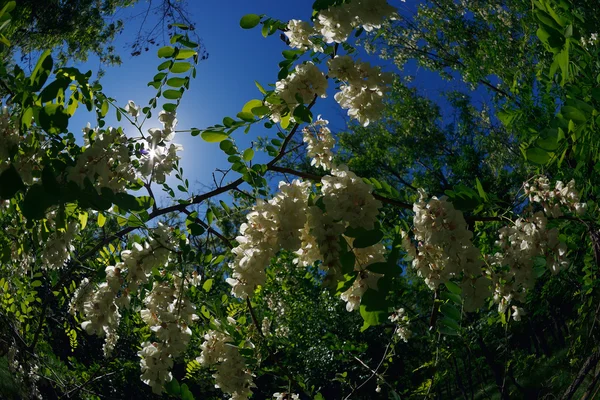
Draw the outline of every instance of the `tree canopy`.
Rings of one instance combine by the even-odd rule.
[[[0,340],[0,398],[84,399],[169,398],[313,400],[336,399],[594,399],[600,390],[599,283],[600,233],[598,229],[600,89],[598,18],[595,2],[570,0],[496,1],[431,0],[414,4],[369,0],[316,0],[303,20],[281,21],[267,15],[240,15],[240,28],[288,45],[271,83],[256,82],[256,99],[249,99],[239,112],[210,127],[178,129],[177,111],[193,85],[204,50],[177,3],[163,2],[162,15],[169,18],[169,43],[157,49],[157,71],[147,85],[157,91],[144,105],[111,96],[90,74],[68,65],[93,53],[113,63],[119,53],[107,45],[122,26],[105,19],[132,1],[4,2],[0,9],[2,112],[0,116]],[[213,187],[197,189],[181,166],[181,134],[202,140],[227,157],[229,169],[215,169]],[[334,131],[326,116],[314,116],[319,100],[331,94],[349,119],[342,130]],[[71,119],[84,108],[95,114],[96,123],[80,132]],[[450,83],[433,96],[422,74]],[[36,57],[29,72],[16,55]],[[257,138],[248,146],[241,138],[245,133]],[[113,115],[120,126],[107,126]],[[159,192],[169,203],[159,206]]]

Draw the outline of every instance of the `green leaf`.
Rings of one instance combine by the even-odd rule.
[[[263,106],[263,102],[260,100],[256,99],[252,99],[245,104],[242,109],[242,112],[248,113],[252,113],[252,109],[254,108]]]
[[[213,285],[214,281],[213,279],[209,279],[205,281],[202,286],[203,290],[208,293],[211,289]]]
[[[237,117],[242,120],[248,122],[254,122],[255,120],[255,119],[254,115],[250,112],[241,112],[237,114]]]
[[[103,213],[98,213],[98,216],[97,223],[99,227],[103,227],[106,222],[106,218]]]
[[[462,289],[456,284],[454,282],[448,281],[449,282],[445,282],[445,285],[448,290],[452,293],[459,295],[462,293]]]
[[[86,227],[88,219],[88,213],[84,211],[85,212],[81,212],[78,214],[78,218],[81,226],[80,229],[82,230]]]
[[[25,186],[19,174],[13,164],[10,164],[8,168],[3,171],[0,175],[0,199],[9,199],[13,197],[18,191],[25,189]]]
[[[261,18],[259,15],[253,14],[248,14],[244,16],[243,16],[240,21],[240,27],[244,29],[251,29],[258,25],[260,22]]]
[[[51,55],[51,50],[46,50],[40,57],[33,71],[30,79],[31,83],[31,90],[36,92],[42,88],[49,76],[52,70],[53,66],[53,61]]]
[[[249,148],[244,151],[242,156],[243,160],[247,162],[252,160],[254,156],[254,150],[251,148]]]
[[[176,62],[170,67],[170,71],[174,73],[183,73],[189,70],[192,66],[189,62]]]
[[[395,276],[400,276],[402,271],[401,267],[390,262],[380,262],[376,263],[370,264],[365,268],[372,272],[380,274],[385,274],[386,277]]]
[[[459,305],[463,304],[462,303],[462,299],[460,295],[450,292],[442,292],[440,295],[441,299],[445,300],[449,300]]]
[[[371,326],[375,326],[385,322],[388,320],[388,304],[385,297],[385,294],[370,288],[364,293],[364,294],[361,300],[360,313],[365,323],[366,327]],[[366,329],[363,325],[362,330]]]
[[[50,134],[58,134],[67,130],[69,120],[69,116],[62,105],[54,104],[49,104],[39,110],[39,124],[44,130]]]
[[[182,94],[182,92],[178,90],[168,89],[163,92],[163,97],[170,100],[176,100],[181,98]]]
[[[354,239],[353,246],[355,248],[365,248],[376,244],[380,242],[384,235],[382,231],[378,229],[373,229],[375,230],[365,231]]]
[[[187,227],[192,236],[198,236],[202,235],[205,231],[205,228],[199,224],[197,223],[191,223],[187,225]]]
[[[550,159],[550,154],[546,151],[540,148],[536,147],[529,147],[526,151],[526,156],[527,160],[537,164],[541,164],[542,165],[547,163]]]
[[[440,310],[443,315],[454,320],[459,321],[461,320],[461,312],[453,305],[449,303],[445,303],[440,306]]]
[[[185,78],[177,77],[172,77],[174,78],[169,78],[166,82],[167,85],[173,87],[181,87],[186,83],[186,79]]]
[[[561,109],[561,113],[565,119],[569,120],[573,120],[574,122],[579,123],[586,122],[587,119],[584,113],[577,108],[576,108],[572,106],[565,106]]]
[[[181,388],[179,383],[174,377],[171,381],[166,383],[165,386],[165,390],[167,394],[174,396],[178,396],[181,392]]]
[[[441,332],[447,335],[457,335],[459,330],[460,330],[460,325],[454,319],[448,318],[442,318],[439,322],[444,327],[450,328],[451,332],[453,333]]]
[[[227,134],[221,131],[214,131],[206,130],[201,133],[201,137],[206,141],[211,143],[215,143],[220,142],[228,138]]]
[[[295,120],[297,121],[301,121],[307,123],[311,123],[313,118],[312,112],[305,106],[301,104],[294,109],[293,114]]]
[[[164,103],[163,105],[163,109],[168,112],[172,112],[176,111],[177,107],[177,104],[171,103]]]
[[[175,57],[176,60],[182,60],[190,58],[196,55],[198,53],[197,52],[191,49],[180,49],[176,56]]]
[[[175,52],[175,48],[174,48],[170,46],[164,46],[158,50],[158,57],[161,58],[168,58],[172,56]]]

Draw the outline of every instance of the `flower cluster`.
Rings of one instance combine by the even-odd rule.
[[[352,0],[354,1],[337,6],[330,7],[326,10],[320,11],[315,22],[315,27],[321,34],[327,43],[341,43],[346,41],[355,27],[362,26],[363,30],[370,31],[379,27],[388,19],[393,18],[396,12],[395,8],[389,5],[386,0]]]
[[[249,398],[252,393],[251,388],[255,386],[252,379],[252,374],[247,370],[244,358],[240,354],[238,347],[233,345],[233,339],[227,334],[213,330],[211,330],[204,335],[205,341],[201,346],[202,350],[201,354],[197,361],[204,366],[216,366],[216,372],[213,376],[215,379],[215,387],[220,388],[223,392],[231,395],[233,400],[241,400]]]
[[[322,71],[311,62],[306,63],[296,66],[295,71],[285,78],[276,83],[275,92],[284,103],[278,104],[268,103],[272,114],[271,119],[275,122],[279,122],[283,113],[287,108],[292,115],[294,110],[299,104],[308,104],[316,97],[326,97],[326,91],[328,84],[327,79]]]
[[[10,114],[11,110],[3,105],[0,114],[0,173],[4,172],[11,164],[18,173],[24,183],[30,185],[37,181],[39,178],[34,176],[34,170],[40,170],[40,161],[45,153],[36,142],[42,143],[41,135],[32,130],[23,132],[19,132],[18,126]]]
[[[144,342],[142,345],[142,349],[137,353],[140,358],[141,373],[141,380],[152,388],[153,392],[157,394],[162,394],[164,384],[172,380],[172,375],[171,370],[173,366],[173,360],[165,348],[167,344],[161,343]]]
[[[396,324],[395,334],[402,340],[405,342],[408,342],[408,339],[412,336],[412,332],[410,329],[410,319],[406,314],[404,308],[400,308],[392,313],[389,318],[391,322]]]
[[[56,217],[56,212],[51,212],[46,223],[46,226],[54,228],[54,231],[49,235],[48,239],[44,242],[41,256],[42,266],[48,269],[58,269],[63,267],[70,258],[70,252],[74,250],[72,243],[79,231],[79,223],[75,221],[67,221],[64,228],[57,228],[55,219]]]
[[[129,307],[129,293],[134,291],[142,284],[146,283],[151,272],[154,267],[161,268],[167,264],[171,251],[174,246],[167,227],[159,223],[148,239],[144,244],[134,243],[133,249],[121,252],[122,261],[113,266],[106,267],[106,281],[94,287],[85,278],[71,299],[70,312],[74,314],[78,312],[83,313],[85,321],[80,325],[89,334],[94,334],[102,337],[106,336],[104,350],[106,357],[110,355],[118,339],[117,330],[120,319],[119,309]],[[150,296],[147,305],[155,301],[157,297]],[[189,312],[189,306],[184,310]],[[188,304],[183,301],[179,304]],[[192,314],[181,314],[187,316]]]
[[[271,259],[281,248],[291,250],[297,249],[301,243],[301,230],[304,226],[306,219],[306,212],[309,184],[296,180],[289,184],[280,182],[278,194],[268,202],[258,201],[251,212],[247,216],[247,223],[242,224],[240,228],[240,235],[236,239],[239,245],[232,250],[236,257],[232,264],[233,274],[227,281],[233,287],[232,293],[236,296],[241,298],[252,295],[256,286],[264,284],[266,278],[264,270],[269,264]]]
[[[146,345],[143,350],[138,353],[141,358],[140,362],[142,369],[142,380],[151,387],[155,393],[161,393],[164,384],[172,379],[170,372],[170,367],[173,363],[172,358],[177,357],[184,352],[191,338],[192,332],[189,325],[198,319],[194,305],[179,290],[183,287],[181,278],[175,277],[174,282],[154,282],[153,288],[144,301],[146,308],[141,311],[141,318],[151,328],[160,342]]]
[[[288,38],[290,47],[303,50],[312,49],[317,52],[322,51],[322,47],[318,46],[311,38],[317,35],[317,31],[308,22],[294,19],[293,19],[288,22],[287,29],[285,32],[286,37]]]
[[[434,291],[442,283],[446,282],[453,278],[460,278],[461,273],[467,278],[476,277],[482,274],[483,263],[479,251],[472,243],[472,233],[468,229],[462,213],[453,206],[444,195],[442,198],[432,197],[427,203],[425,192],[421,190],[419,200],[413,205],[414,217],[414,237],[418,244],[416,249],[409,240],[405,239],[403,243],[408,253],[413,259],[412,265],[417,271],[418,275],[424,278],[427,285]]]
[[[162,110],[159,114],[159,120],[163,125],[163,129],[153,128],[148,131],[149,135],[146,138],[148,148],[143,150],[140,162],[140,174],[158,183],[164,183],[167,175],[169,175],[173,169],[175,164],[180,158],[177,153],[184,149],[181,145],[172,143],[167,146],[167,142],[173,139],[175,134],[174,130],[177,123],[176,114]]]
[[[384,108],[384,104],[383,100],[385,95],[389,90],[393,77],[392,73],[383,73],[380,68],[371,66],[368,62],[356,62],[349,56],[338,56],[328,61],[329,71],[329,76],[337,79],[343,82],[341,86],[341,91],[335,95],[335,99],[343,109],[348,109],[348,115],[353,118],[357,119],[363,126],[367,126],[371,121],[379,118]]]
[[[160,223],[152,232],[148,240],[142,243],[134,243],[131,250],[125,250],[121,252],[121,262],[116,265],[127,272],[126,281],[129,290],[134,291],[141,285],[147,283],[152,270],[155,267],[159,269],[165,267],[169,260],[172,250],[175,246],[170,234],[169,228]]]
[[[274,393],[273,396],[275,399],[276,400],[300,400],[300,398],[298,394],[283,392],[276,392],[278,393]]]
[[[327,212],[331,215],[334,220],[344,220],[351,228],[364,228],[368,230],[373,229],[378,214],[378,210],[382,205],[380,201],[375,199],[372,194],[372,187],[351,171],[344,164],[333,168],[330,175],[323,177],[322,182],[323,186],[322,191]]]
[[[315,122],[303,129],[303,140],[307,145],[307,155],[312,159],[311,164],[318,168],[322,168],[329,171],[333,165],[333,155],[332,150],[334,146],[335,142],[330,130],[327,126],[328,121],[324,120],[319,117]]]
[[[121,285],[121,273],[120,269],[114,266],[109,266],[105,268],[106,274],[106,281],[98,285],[94,291],[83,289],[80,284],[80,290],[76,295],[73,304],[76,309],[83,302],[83,312],[85,320],[80,326],[85,330],[87,334],[94,334],[101,337],[106,337],[104,347],[104,353],[106,357],[109,357],[118,339],[117,330],[120,320],[121,315],[116,300],[120,291]],[[88,294],[84,302],[82,300],[82,293]]]
[[[84,129],[84,145],[81,153],[77,158],[76,165],[67,168],[67,179],[76,183],[83,188],[87,178],[100,194],[101,188],[108,188],[115,192],[122,192],[126,190],[126,185],[135,179],[135,172],[130,161],[130,152],[128,146],[128,140],[121,129],[109,128],[103,131],[98,128],[93,130],[88,127]]]
[[[500,247],[500,251],[488,259],[490,263],[500,271],[492,275],[495,289],[494,294],[494,299],[499,305],[499,311],[504,313],[512,300],[524,301],[527,290],[533,287],[536,277],[534,269],[536,258],[545,257],[546,265],[554,274],[569,265],[566,255],[567,251],[567,245],[559,240],[559,234],[557,228],[547,229],[547,219],[542,212],[538,212],[529,218],[520,218],[515,221],[514,225],[501,228],[496,245]]]
[[[356,272],[356,278],[350,288],[341,294],[342,300],[346,301],[346,307],[347,311],[353,311],[359,308],[362,297],[368,289],[377,289],[377,282],[384,275],[368,271],[366,268],[371,264],[385,261],[384,253],[386,248],[380,243],[377,244],[364,248],[357,248],[353,250],[355,257],[354,271]],[[352,246],[354,239],[343,237],[348,241],[350,246]]]
[[[556,218],[563,215],[561,208],[562,206],[579,215],[584,214],[588,206],[584,203],[580,203],[580,197],[578,192],[575,188],[575,181],[571,180],[566,186],[561,180],[556,182],[554,189],[551,188],[550,183],[547,177],[541,176],[534,180],[533,183],[528,183],[524,184],[526,196],[528,194],[530,202],[540,203],[543,207],[545,213],[550,217]]]

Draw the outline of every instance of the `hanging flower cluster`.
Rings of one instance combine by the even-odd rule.
[[[385,73],[378,67],[373,67],[367,62],[362,62],[356,61],[351,57],[347,55],[343,56],[338,56],[328,61],[329,72],[329,76],[342,81],[341,90],[335,95],[335,99],[343,109],[348,109],[348,115],[353,118],[357,119],[363,126],[367,126],[371,121],[379,118],[384,108],[384,96],[389,92],[391,84],[393,80],[393,74],[389,72]]]
[[[557,218],[564,215],[561,206],[578,215],[582,215],[587,210],[587,204],[580,202],[580,196],[578,192],[575,188],[575,181],[571,180],[566,186],[562,181],[556,181],[554,189],[552,189],[548,178],[543,175],[534,180],[533,183],[524,183],[525,192],[529,197],[530,202],[535,202],[541,204],[547,216]]]
[[[321,260],[319,267],[328,272],[329,279],[336,281],[342,278],[340,257],[341,253],[340,240],[345,240],[352,247],[353,239],[342,235],[347,228],[363,228],[371,231],[374,227],[381,203],[372,196],[372,188],[344,166],[333,166],[331,174],[322,178],[321,198],[314,199],[315,204],[322,202],[324,210],[317,205],[308,205],[310,183],[296,181],[291,184],[280,183],[280,192],[269,202],[259,201],[247,217],[247,222],[240,227],[241,235],[236,239],[239,245],[231,251],[237,256],[232,264],[233,274],[227,281],[233,286],[232,293],[241,298],[252,295],[256,286],[265,283],[265,269],[269,264],[271,259],[281,249],[295,251],[298,257],[293,261],[302,266],[309,266]],[[366,269],[370,264],[383,261],[384,246],[379,244],[362,249],[352,249],[355,256],[354,270],[356,277],[351,287],[340,296],[346,301],[348,312],[357,309],[364,293],[370,288],[376,289],[378,279],[383,275],[370,272]],[[327,124],[322,120],[316,124],[321,131]]]
[[[89,334],[106,337],[104,348],[106,357],[109,356],[118,338],[116,332],[120,319],[119,308],[128,308],[130,293],[138,288],[142,284],[147,282],[153,268],[164,268],[168,261],[171,250],[174,246],[169,234],[169,229],[160,223],[153,231],[148,241],[143,244],[135,243],[132,250],[126,250],[121,253],[122,261],[113,266],[106,267],[106,281],[101,283],[97,287],[93,287],[87,279],[83,280],[71,299],[70,311],[74,314],[78,312],[83,314],[85,319],[81,326]]]
[[[251,388],[256,386],[253,384],[252,374],[247,370],[244,358],[241,355],[238,348],[232,344],[233,340],[228,334],[211,330],[204,335],[205,341],[201,346],[202,350],[200,357],[196,360],[202,365],[207,366],[216,366],[216,372],[213,376],[215,379],[215,387],[219,388],[225,393],[231,395],[233,400],[243,400],[249,398],[252,393]]]
[[[86,179],[93,184],[97,191],[101,194],[101,188],[108,188],[115,192],[125,192],[127,184],[135,179],[135,171],[130,161],[129,140],[120,129],[110,128],[103,130],[97,128],[93,130],[88,127],[84,129],[84,143],[81,154],[78,155],[75,166],[67,167],[67,179],[76,183],[80,187],[84,188]]]
[[[278,393],[274,393],[273,396],[275,400],[300,400],[300,398],[298,394],[283,392],[276,392]]]
[[[515,221],[514,225],[501,228],[496,245],[500,247],[500,251],[488,259],[490,263],[500,271],[492,275],[494,282],[494,299],[499,305],[499,312],[505,312],[512,300],[524,302],[527,291],[533,287],[536,277],[534,269],[536,258],[544,256],[547,268],[556,273],[570,265],[566,256],[568,246],[559,240],[559,233],[556,228],[548,229],[546,216],[542,212],[538,212],[529,218],[520,218]]]
[[[330,130],[327,126],[328,121],[320,118],[320,115],[317,120],[303,129],[303,140],[307,145],[307,155],[312,159],[311,164],[318,168],[322,168],[326,170],[331,170],[333,161],[333,154],[332,150],[334,146],[335,142]]]
[[[240,298],[252,296],[255,286],[265,284],[265,267],[269,264],[272,257],[282,248],[289,250],[297,249],[300,245],[301,230],[304,226],[306,218],[306,208],[310,184],[295,179],[291,184],[280,182],[279,191],[274,198],[266,202],[259,200],[247,217],[247,223],[242,224],[240,228],[240,235],[236,239],[239,245],[232,250],[236,257],[232,264],[233,274],[227,281],[233,288],[231,293]]]
[[[287,109],[292,116],[295,108],[300,104],[308,104],[316,97],[326,97],[326,91],[328,84],[327,79],[322,71],[311,62],[307,62],[296,66],[294,72],[287,77],[277,82],[275,88],[275,92],[283,103],[267,103],[272,113],[271,118],[274,122],[280,122],[283,111]]]
[[[3,105],[0,114],[0,173],[4,172],[12,164],[25,184],[30,185],[40,179],[34,175],[34,171],[41,170],[40,162],[45,153],[40,147],[41,139],[42,135],[34,130],[28,130],[21,133],[16,122],[12,119],[10,114],[11,110]]]
[[[53,230],[46,241],[42,243],[43,249],[41,255],[42,267],[48,269],[58,269],[63,267],[70,258],[70,252],[74,250],[72,243],[79,231],[80,226],[78,222],[71,220],[66,222],[64,227],[58,229],[56,218],[57,216],[55,210],[48,215],[46,222],[46,227]]]
[[[158,119],[163,125],[163,129],[154,128],[149,129],[146,139],[146,147],[142,152],[139,170],[140,174],[144,177],[148,177],[153,181],[160,184],[165,182],[166,177],[174,170],[174,164],[180,159],[178,152],[184,150],[181,145],[172,143],[168,144],[173,138],[175,134],[174,130],[178,122],[174,113],[161,110]],[[129,110],[136,110],[134,108]]]
[[[466,277],[476,277],[482,274],[483,264],[479,250],[472,243],[473,233],[468,230],[466,222],[461,211],[455,209],[445,196],[438,198],[434,196],[427,203],[425,191],[419,190],[419,200],[413,205],[414,217],[414,225],[413,229],[414,237],[418,244],[416,248],[406,237],[403,243],[407,252],[413,259],[412,264],[418,275],[424,278],[427,285],[434,291],[442,283],[446,282],[453,278],[460,278],[461,272]]]
[[[412,332],[410,329],[410,319],[406,314],[404,308],[400,308],[392,313],[389,318],[391,322],[396,324],[395,334],[402,340],[405,342],[408,342],[408,339],[412,336]]]
[[[140,364],[142,369],[142,380],[152,388],[154,392],[160,394],[165,383],[173,379],[169,369],[173,362],[172,359],[182,354],[185,350],[191,338],[192,332],[188,325],[199,319],[195,312],[195,307],[181,291],[183,287],[183,282],[181,278],[175,277],[173,281],[154,282],[152,290],[144,300],[146,308],[141,311],[141,318],[149,326],[160,342],[156,343],[145,343],[142,350],[138,354],[141,358]]]

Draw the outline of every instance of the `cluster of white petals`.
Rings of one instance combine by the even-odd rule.
[[[535,202],[541,204],[547,216],[556,218],[564,215],[561,206],[566,208],[579,215],[585,213],[588,205],[580,202],[580,196],[575,187],[575,181],[571,180],[566,186],[562,181],[556,181],[554,189],[552,189],[548,178],[544,176],[540,176],[531,183],[526,183],[524,186],[526,195],[528,195],[530,202]]]
[[[302,50],[311,49],[315,51],[322,51],[322,48],[314,43],[310,38],[315,36],[319,33],[308,22],[299,20],[292,19],[288,23],[285,34],[289,40],[290,47],[297,48]]]
[[[161,394],[163,390],[164,384],[172,380],[172,375],[171,370],[173,366],[173,359],[170,355],[164,343],[150,342],[146,342],[142,344],[142,350],[137,353],[140,358],[141,373],[141,380],[152,388],[153,392],[157,394]]]
[[[300,398],[298,394],[283,392],[277,392],[273,394],[273,396],[275,399],[276,400],[300,400]]]
[[[163,110],[159,114],[159,120],[163,125],[163,129],[155,128],[149,129],[146,139],[148,148],[142,151],[139,171],[142,176],[146,177],[150,177],[152,181],[159,183],[164,183],[166,178],[172,171],[176,162],[180,159],[178,152],[184,150],[181,145],[172,143],[168,144],[173,138],[175,134],[174,130],[178,122],[175,113],[167,112]]]
[[[385,106],[383,101],[385,95],[390,89],[390,85],[393,80],[393,74],[388,72],[382,72],[380,68],[375,66],[371,66],[368,62],[355,62],[349,55],[338,56],[328,61],[329,72],[329,76],[340,80],[342,83],[340,92],[336,93],[335,98],[343,109],[348,109],[348,115],[353,118],[357,119],[363,126],[367,126],[371,121],[379,118]]]
[[[307,62],[296,66],[294,72],[287,77],[277,82],[275,88],[275,92],[283,102],[285,104],[276,104],[268,103],[272,114],[271,119],[275,122],[281,121],[281,113],[287,108],[292,115],[294,110],[299,104],[308,104],[316,97],[326,97],[326,91],[328,84],[327,79],[322,71],[311,62]]]
[[[381,202],[373,197],[372,192],[372,187],[351,171],[344,165],[333,167],[331,174],[322,178],[322,191],[327,212],[336,220],[344,220],[351,228],[364,228],[368,230],[373,229],[378,213],[378,209],[382,206]]]
[[[28,145],[36,142],[43,143],[42,135],[38,132],[34,130],[28,130],[21,133],[18,128],[18,122],[10,114],[12,110],[3,105],[0,114],[0,173],[3,173],[12,164],[23,182],[29,186],[39,180],[39,175],[35,176],[34,172],[42,169],[40,162],[46,154],[45,150],[36,145]]]
[[[87,177],[100,194],[102,188],[108,188],[115,192],[122,192],[126,190],[126,185],[135,179],[135,172],[130,160],[131,156],[128,146],[128,140],[121,129],[110,128],[103,130],[97,128],[93,130],[89,128],[84,128],[84,146],[76,161],[76,165],[67,168],[67,179],[76,183],[83,188]]]
[[[269,264],[271,259],[281,248],[291,250],[297,249],[301,243],[301,231],[305,224],[306,218],[306,208],[310,184],[296,180],[289,184],[281,182],[279,186],[279,191],[275,197],[267,202],[259,200],[247,217],[247,223],[242,224],[240,228],[240,235],[236,239],[239,245],[231,251],[235,254],[235,258],[231,265],[233,272],[232,277],[226,280],[233,287],[232,292],[235,296],[242,298],[252,295],[256,286],[264,284],[265,280],[265,269]]]
[[[326,43],[341,43],[346,41],[354,28],[360,26],[367,31],[382,27],[381,26],[386,20],[394,18],[396,13],[396,9],[388,4],[386,0],[355,0],[336,6],[329,7],[327,10],[320,11],[315,22],[315,27],[321,34]]]
[[[147,241],[140,243],[134,243],[131,250],[125,250],[121,252],[121,262],[116,265],[121,269],[127,272],[126,280],[129,290],[134,291],[141,285],[147,283],[153,268],[161,269],[166,266],[173,249],[175,247],[174,242],[170,235],[170,229],[163,224],[159,223],[153,230]]]
[[[84,279],[72,297],[69,310],[72,314],[83,313],[84,321],[81,325],[86,333],[106,337],[104,347],[105,357],[110,355],[118,339],[117,330],[120,319],[120,308],[129,308],[130,292],[136,290],[142,284],[147,282],[153,268],[161,268],[165,266],[174,247],[169,228],[159,223],[147,240],[144,244],[134,243],[132,250],[124,250],[121,254],[122,261],[113,266],[106,267],[106,281],[96,286],[90,284],[88,280]],[[183,299],[176,297],[182,317],[176,324],[177,328],[184,331],[179,337],[169,340],[170,336],[161,334],[159,337],[166,340],[169,349],[187,345],[185,338],[189,328],[183,328],[183,323],[188,323],[193,316],[193,308],[190,303]],[[151,296],[147,299],[146,304],[149,309],[155,305],[157,296]],[[169,327],[172,320],[161,314]],[[170,334],[176,329],[169,329]]]
[[[85,330],[87,334],[105,337],[105,343],[103,348],[105,356],[109,357],[118,339],[117,330],[120,320],[121,315],[117,303],[117,299],[122,285],[121,272],[119,268],[113,266],[109,266],[105,268],[106,274],[106,281],[100,284],[93,291],[83,288],[80,284],[80,292],[76,294],[76,298],[74,301],[74,307],[80,307],[79,304],[83,301],[82,292],[88,295],[83,302],[83,313],[85,321],[81,323],[81,327]]]
[[[325,212],[316,206],[311,206],[307,208],[307,220],[301,236],[302,244],[299,250],[295,251],[298,257],[293,261],[301,266],[305,267],[311,265],[320,260],[322,262],[320,266],[324,271],[329,271],[331,275],[337,276],[341,273],[340,257],[341,253],[340,237],[344,232],[346,227],[344,223],[336,220],[329,214]]]
[[[569,262],[566,256],[567,250],[567,245],[559,240],[559,233],[556,228],[548,229],[546,216],[542,212],[538,212],[529,218],[520,218],[516,220],[513,226],[502,227],[499,231],[499,237],[495,244],[501,248],[499,252],[490,257],[489,262],[500,271],[492,275],[495,289],[494,299],[499,305],[499,312],[505,312],[512,300],[524,302],[527,291],[534,286],[536,275],[534,270],[536,258],[544,256],[547,268],[556,273],[568,266]]]
[[[173,363],[173,358],[183,354],[192,336],[192,332],[188,325],[199,319],[195,312],[195,307],[180,290],[183,286],[180,278],[175,278],[173,282],[166,281],[162,282],[154,282],[152,290],[144,300],[147,309],[141,310],[141,318],[148,325],[158,338],[159,342],[145,344],[143,350],[138,353],[141,358],[140,364],[142,368],[141,380],[153,388],[154,392],[160,394],[165,383],[173,379],[170,370]]]
[[[213,366],[217,369],[213,376],[215,379],[215,387],[219,388],[225,393],[229,394],[233,400],[243,400],[249,398],[252,393],[251,389],[254,385],[251,372],[246,367],[245,360],[241,355],[238,348],[232,344],[233,340],[229,335],[213,330],[211,330],[204,335],[205,340],[201,346],[202,351],[200,356],[196,359],[201,365],[208,366]]]
[[[128,114],[134,118],[137,118],[139,115],[140,111],[140,107],[136,105],[134,101],[131,100],[130,99],[125,107],[125,110]]]
[[[483,262],[479,250],[472,243],[473,233],[469,231],[465,220],[461,211],[455,209],[452,203],[447,200],[446,195],[440,198],[434,197],[427,201],[425,191],[419,190],[420,198],[413,206],[414,216],[414,225],[413,229],[414,237],[418,244],[416,248],[406,237],[403,243],[408,253],[413,259],[412,264],[418,275],[424,278],[427,285],[434,291],[442,283],[446,282],[453,278],[460,278],[462,273],[466,279],[482,275]]]
[[[353,249],[355,260],[354,270],[357,275],[351,287],[340,295],[341,299],[346,301],[346,307],[347,311],[353,311],[359,309],[362,297],[368,289],[372,289],[377,290],[377,286],[378,280],[384,275],[368,271],[367,267],[372,264],[385,261],[385,248],[381,242],[364,248],[357,248]],[[350,238],[344,237],[348,244],[352,247],[354,239]]]
[[[303,140],[307,145],[307,154],[311,159],[311,165],[326,170],[330,170],[333,165],[333,154],[332,150],[334,146],[335,141],[329,128],[327,127],[328,121],[324,120],[319,117],[316,121],[303,129]]]
[[[408,342],[408,339],[412,336],[412,332],[410,329],[410,319],[406,314],[404,308],[400,308],[392,313],[389,318],[391,322],[396,324],[395,334],[399,336],[404,342]]]
[[[41,255],[41,260],[43,268],[50,269],[58,269],[63,267],[70,258],[70,253],[75,249],[72,243],[79,231],[79,223],[75,221],[67,221],[64,228],[60,228],[56,227],[55,216],[56,218],[56,212],[51,212],[48,217],[46,224],[49,228],[53,226],[54,230],[43,244],[43,249]]]
[[[181,354],[186,348],[191,338],[192,333],[189,325],[194,321],[198,320],[198,316],[195,313],[195,306],[178,290],[182,287],[179,277],[172,283],[167,281],[163,282],[154,282],[152,290],[146,297],[144,301],[146,309],[141,310],[141,318],[151,329],[156,335],[159,340],[163,343],[165,348],[171,355],[175,357]]]

